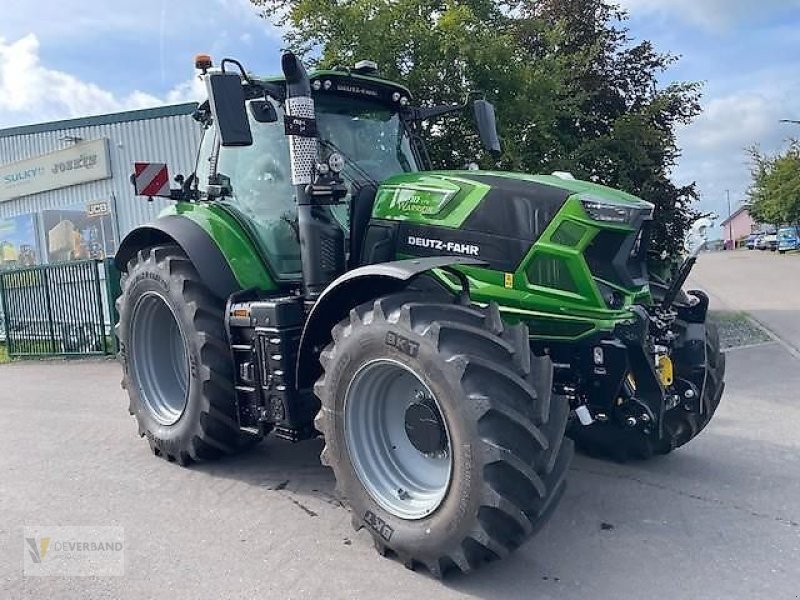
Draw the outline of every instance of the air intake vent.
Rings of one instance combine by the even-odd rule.
[[[577,288],[566,263],[560,258],[543,254],[539,254],[532,261],[527,272],[529,280],[532,284],[555,289],[576,293],[578,292]]]
[[[581,240],[586,232],[586,228],[576,223],[569,221],[564,221],[557,229],[551,237],[551,241],[564,246],[573,247],[577,245]]]

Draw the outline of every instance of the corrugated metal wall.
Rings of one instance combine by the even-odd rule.
[[[28,213],[37,213],[43,210],[61,208],[96,200],[113,200],[118,240],[135,227],[153,219],[168,201],[156,199],[150,204],[146,199],[135,196],[129,179],[135,161],[168,163],[171,177],[180,172],[186,176],[193,171],[201,135],[200,125],[188,114],[141,120],[68,128],[44,132],[0,137],[0,164],[26,159],[65,148],[69,143],[60,138],[66,135],[76,136],[89,140],[107,137],[113,178],[49,191],[0,203],[0,219]]]

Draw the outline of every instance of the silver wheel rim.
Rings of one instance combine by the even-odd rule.
[[[346,393],[344,406],[345,436],[347,447],[354,469],[362,484],[375,502],[393,515],[408,520],[424,518],[434,512],[443,501],[448,491],[452,470],[452,453],[449,432],[438,401],[424,382],[410,369],[399,362],[387,359],[377,359],[361,367],[350,384]],[[415,447],[406,432],[406,413],[413,404],[422,398],[434,407],[444,431],[444,444],[442,450],[433,453],[423,453]]]
[[[163,297],[153,292],[147,292],[139,299],[134,308],[131,318],[130,352],[132,376],[147,409],[158,422],[164,425],[172,425],[180,419],[187,405],[189,382],[188,356],[185,341],[176,316]]]

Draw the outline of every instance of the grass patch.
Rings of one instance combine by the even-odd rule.
[[[10,361],[5,344],[1,343],[0,344],[0,364],[2,364]]]
[[[720,340],[720,345],[723,350],[743,346],[767,342],[772,339],[766,331],[751,320],[744,312],[720,311],[711,311],[708,318],[718,325]]]

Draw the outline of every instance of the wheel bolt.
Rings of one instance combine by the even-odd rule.
[[[635,417],[631,416],[626,418],[625,422],[627,426],[632,428],[636,426],[637,424],[637,420]]]
[[[694,398],[695,397],[695,393],[694,390],[690,389],[687,389],[684,394],[684,397],[688,399]]]

